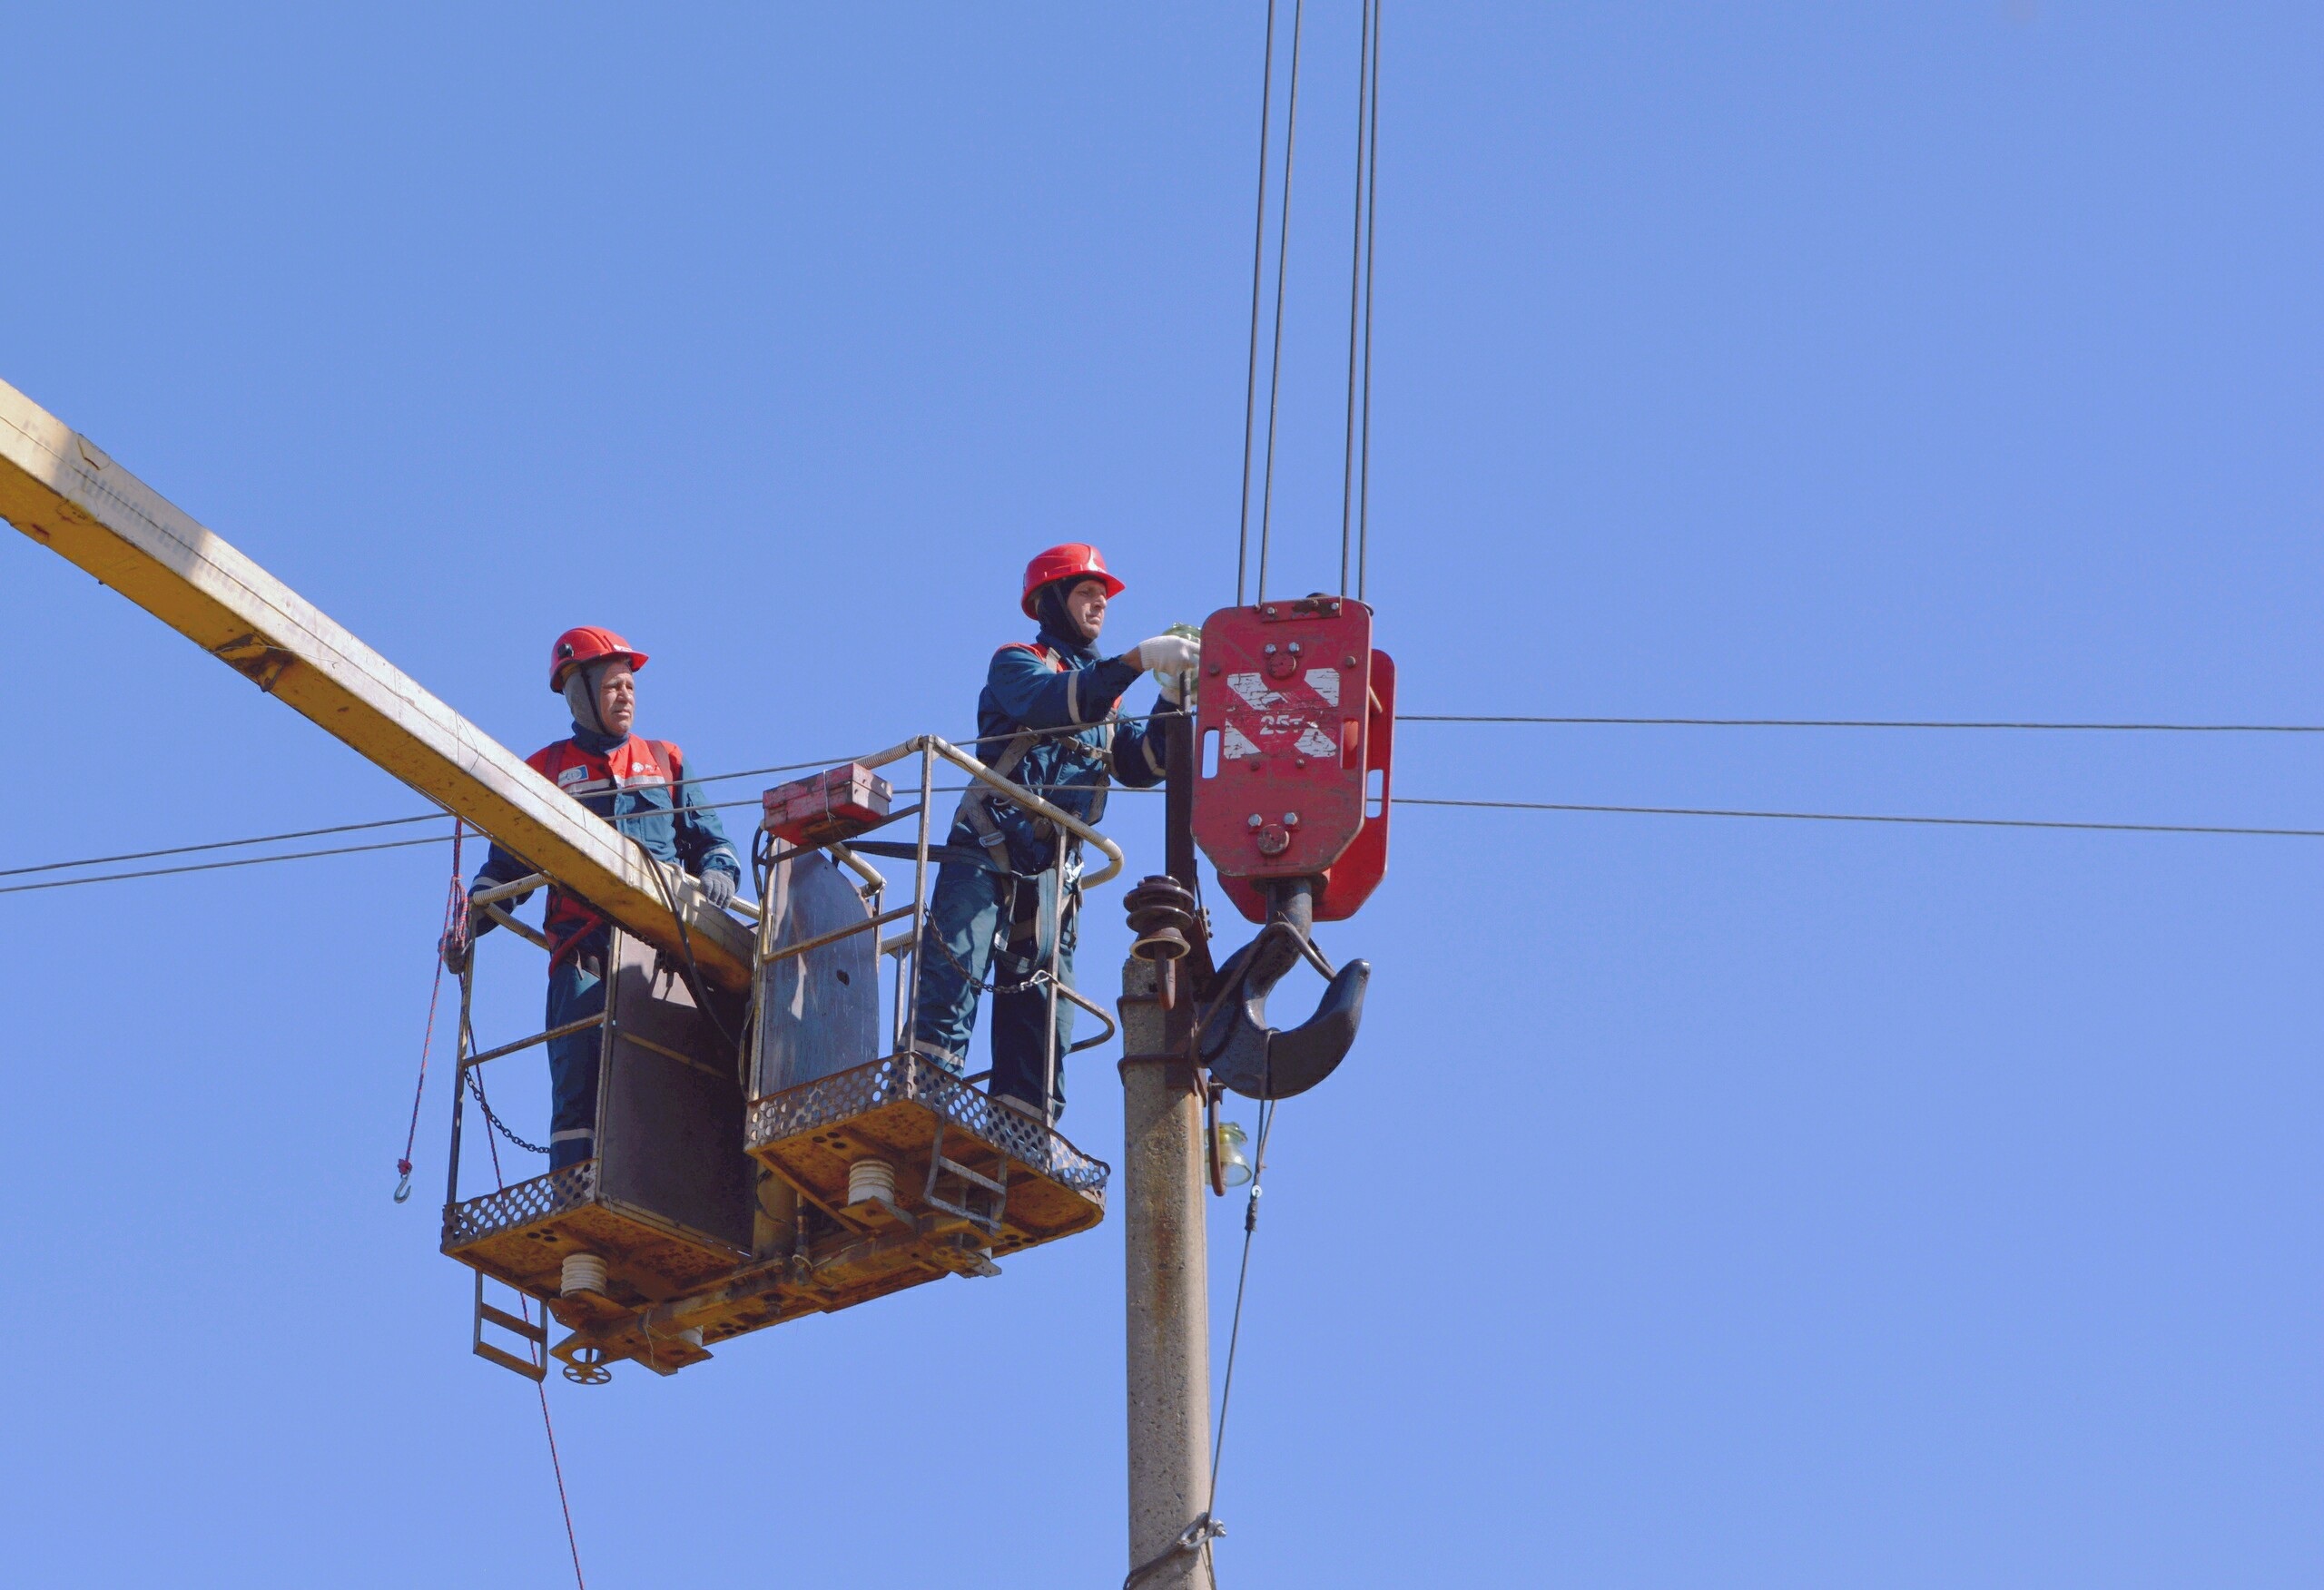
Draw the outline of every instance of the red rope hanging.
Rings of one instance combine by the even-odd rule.
[[[462,879],[462,820],[456,817],[453,832],[451,872],[441,934],[438,945],[427,1022],[406,1145],[396,1164],[400,1176],[393,1196],[398,1204],[407,1201],[411,1191],[412,1155],[432,1040],[433,1026],[439,1001],[445,948],[467,934],[467,903]]]

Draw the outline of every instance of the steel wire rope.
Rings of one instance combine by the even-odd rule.
[[[1287,265],[1288,228],[1291,212],[1295,151],[1296,114],[1304,30],[1304,0],[1295,0],[1294,34],[1287,89],[1285,175],[1279,206],[1276,287],[1275,298],[1270,375],[1270,398],[1262,484],[1259,549],[1255,600],[1264,602],[1270,548],[1272,496],[1279,411],[1280,377]]]
[[[1360,321],[1365,182],[1365,136],[1369,109],[1366,82],[1372,44],[1373,5],[1366,0],[1361,13],[1357,77],[1354,179],[1351,235],[1347,391],[1343,486],[1343,504],[1339,590],[1343,598],[1348,594],[1354,514]]]
[[[1243,447],[1236,577],[1236,604],[1241,605],[1246,581],[1251,470],[1256,427],[1256,390],[1260,311],[1262,300],[1266,183],[1271,113],[1272,66],[1276,0],[1267,0],[1256,202],[1253,258],[1253,280],[1246,379],[1246,427]]]
[[[1373,308],[1375,269],[1377,145],[1382,8],[1383,0],[1370,0],[1372,49],[1371,75],[1368,92],[1370,108],[1364,207],[1364,309],[1362,386],[1357,528],[1356,598],[1365,600],[1368,555],[1369,451],[1373,351]]]
[[[1351,533],[1356,533],[1356,597],[1362,601],[1364,584],[1363,531],[1356,529],[1357,480],[1364,481],[1364,502],[1368,508],[1368,452],[1370,402],[1372,270],[1374,232],[1372,202],[1376,194],[1376,149],[1379,0],[1366,0],[1363,9],[1358,66],[1355,185],[1351,245],[1350,327],[1346,434],[1344,465],[1340,594],[1348,595]],[[1359,387],[1361,390],[1361,468],[1359,465]],[[1359,332],[1361,339],[1361,376],[1359,381]]]

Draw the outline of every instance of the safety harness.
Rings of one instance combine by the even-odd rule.
[[[1000,792],[980,780],[964,793],[955,820],[970,828],[1000,872],[1013,872],[996,807],[1016,808]],[[1032,750],[1049,736],[1028,727],[1012,736],[988,765],[998,777],[1010,779]],[[1068,672],[1067,702],[1068,722],[1080,725],[1078,698],[1078,671],[1068,670],[1061,655],[1039,643],[1013,643],[1001,650],[1020,649],[1034,654],[1053,672]],[[1116,704],[1098,721],[1086,726],[1100,735],[1095,752],[1102,765],[1110,772],[1115,721],[1119,712]],[[1093,827],[1102,820],[1109,785],[1103,782],[1089,786],[1093,800],[1086,820]],[[1055,836],[1056,825],[1048,819],[1026,814],[1038,832]],[[1079,842],[1077,836],[1063,837],[1071,854],[1078,859]]]

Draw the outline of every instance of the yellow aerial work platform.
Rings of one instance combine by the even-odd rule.
[[[547,1325],[486,1300],[487,1278],[547,1304],[573,1334],[552,1350],[585,1378],[622,1356],[665,1372],[705,1356],[704,1343],[815,1310],[837,1308],[946,1273],[987,1273],[994,1256],[1087,1228],[1102,1217],[1106,1170],[1039,1122],[1004,1114],[972,1085],[908,1053],[915,951],[927,898],[932,774],[942,761],[1078,837],[1106,859],[1083,887],[1117,877],[1122,854],[1091,829],[931,735],[865,760],[865,768],[918,761],[920,817],[909,906],[881,909],[887,881],[840,842],[767,858],[755,935],[329,617],[15,388],[0,381],[0,516],[145,609],[353,750],[543,869],[526,884],[555,881],[618,922],[606,1014],[600,1019],[598,1157],[465,1199],[457,1184],[466,1098],[483,1104],[485,1066],[566,1033],[544,1033],[480,1052],[468,1023],[475,973],[465,974],[452,1162],[441,1245],[477,1271],[476,1350],[537,1379],[551,1355]],[[883,1042],[876,991],[882,959],[897,1002]],[[1107,1019],[1106,1011],[1052,984],[1052,993]],[[881,928],[909,918],[912,929],[883,942]]]
[[[920,818],[915,844],[882,846],[914,863],[910,903],[883,910],[889,880],[843,840],[787,848],[762,841],[755,981],[747,1002],[708,984],[678,957],[615,928],[606,963],[605,1014],[479,1053],[469,1033],[475,967],[464,975],[451,1161],[442,1251],[478,1271],[473,1344],[479,1355],[538,1379],[554,1356],[572,1379],[595,1383],[625,1358],[665,1375],[709,1357],[712,1344],[806,1314],[839,1310],[940,1277],[995,1275],[997,1258],[1091,1228],[1102,1221],[1108,1169],[1040,1121],[909,1048],[919,947],[931,878],[930,790],[939,761],[956,766],[1099,849],[1107,862],[1084,886],[1118,874],[1120,853],[1097,832],[931,735],[866,761],[919,761],[921,800],[881,820]],[[462,1199],[457,1182],[467,1100],[484,1104],[480,1069],[490,1062],[595,1027],[600,1068],[595,1159]],[[547,1321],[488,1300],[487,1277],[539,1302],[568,1333],[552,1345]],[[505,914],[505,901],[547,880],[536,875],[482,898],[497,917],[537,945],[539,937]],[[1099,1016],[1107,1029],[1073,1048],[1105,1043],[1115,1028],[1106,1011],[1051,979],[1052,993]],[[883,1020],[881,960],[893,1006]],[[882,927],[911,924],[883,942]]]

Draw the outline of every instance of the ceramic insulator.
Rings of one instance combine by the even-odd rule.
[[[606,1262],[601,1256],[576,1251],[563,1259],[560,1283],[561,1295],[570,1296],[578,1292],[588,1291],[605,1295],[607,1291]]]
[[[893,1202],[895,1199],[896,1178],[893,1164],[876,1159],[856,1161],[849,1166],[848,1201],[852,1205],[876,1197]]]

